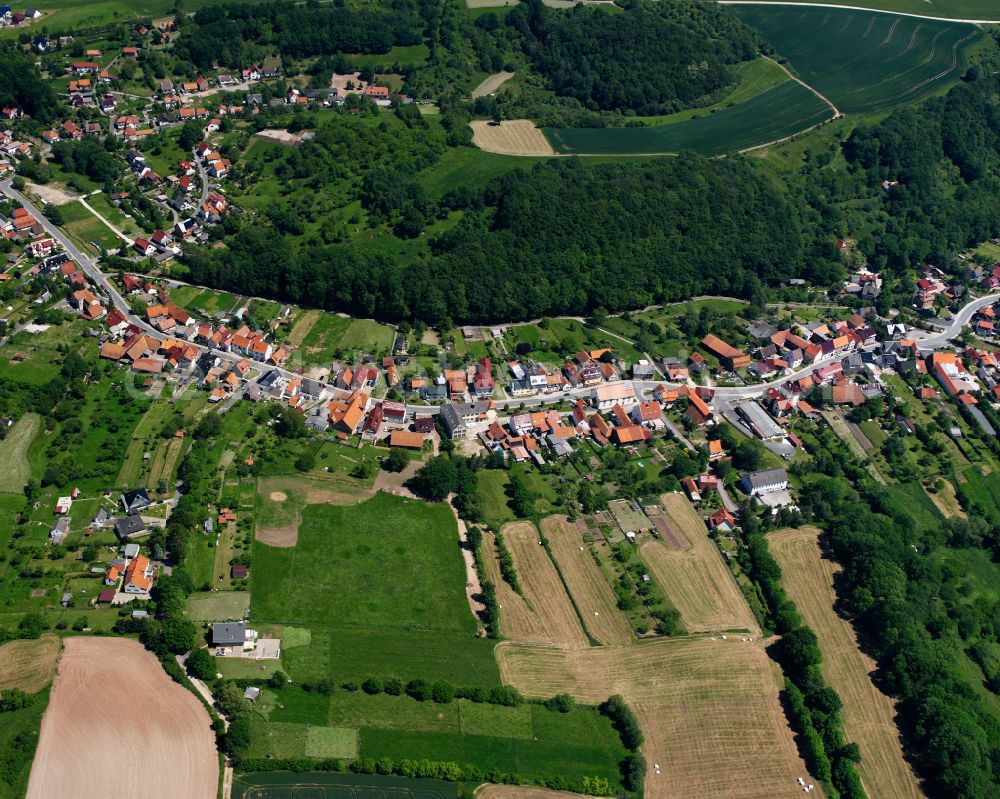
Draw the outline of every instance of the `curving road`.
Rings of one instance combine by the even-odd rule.
[[[73,260],[77,262],[94,284],[102,290],[113,306],[133,324],[155,339],[162,341],[169,337],[149,325],[147,321],[133,313],[128,304],[108,277],[99,270],[95,260],[82,253],[60,228],[52,224],[30,200],[13,188],[11,178],[0,182],[0,193],[21,203],[39,222],[50,236],[57,240]],[[951,339],[959,335],[978,310],[1000,299],[1000,291],[974,299],[968,303],[957,313],[948,327],[936,333],[924,335],[919,331],[918,349],[923,352],[929,352],[947,345]],[[817,367],[843,360],[848,354],[842,353],[822,359],[776,380],[739,387],[719,387],[714,390],[717,401],[726,402],[759,397],[768,389],[810,374]],[[593,392],[593,387],[580,387],[547,395],[525,398],[500,398],[493,401],[498,409],[537,408],[579,398],[589,398]],[[659,380],[652,381],[633,380],[636,393],[644,396],[659,384],[679,389],[683,384]],[[218,350],[200,344],[191,344],[201,352],[210,352],[231,365],[243,356]],[[408,413],[439,414],[439,406],[407,403]],[[273,367],[283,378],[302,377],[299,373],[278,367]],[[335,395],[342,396],[350,393],[321,382],[319,384]],[[862,349],[871,351],[874,345]]]

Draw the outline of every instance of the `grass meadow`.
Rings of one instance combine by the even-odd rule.
[[[308,505],[303,510],[296,548],[281,550],[259,545],[255,556],[254,607],[255,618],[270,622],[388,629],[425,629],[474,633],[475,625],[463,592],[465,577],[453,515],[445,505],[431,505],[386,494],[379,494],[364,503],[352,506]]]
[[[0,442],[0,461],[3,465],[0,475],[0,492],[16,494],[21,492],[31,475],[31,468],[27,455],[28,449],[40,426],[41,420],[37,414],[30,413],[24,415],[11,427],[6,430],[6,436]]]

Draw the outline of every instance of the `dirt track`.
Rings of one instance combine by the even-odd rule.
[[[209,717],[198,699],[170,679],[153,656],[136,641],[119,638],[67,638],[49,704],[42,721],[41,734],[28,785],[27,799],[105,799],[110,796],[139,797],[146,799],[215,799],[220,767]]]

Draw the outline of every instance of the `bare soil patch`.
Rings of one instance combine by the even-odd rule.
[[[26,186],[27,191],[35,195],[49,203],[56,205],[60,205],[75,201],[79,196],[68,192],[53,184],[42,185],[28,182]]]
[[[255,134],[256,137],[264,140],[274,142],[288,146],[297,146],[303,139],[303,135],[304,131],[293,133],[283,129],[264,129]]]
[[[780,670],[767,656],[762,641],[745,642],[732,635],[728,640],[704,638],[659,639],[622,647],[605,647],[577,650],[503,642],[495,649],[503,679],[530,697],[544,697],[565,691],[582,702],[595,703],[619,692],[637,712],[646,740],[642,750],[650,766],[646,779],[646,795],[658,799],[716,799],[721,796],[739,799],[770,799],[802,795],[796,779],[809,776],[800,758],[778,698],[781,682]]]
[[[542,521],[541,528],[559,565],[571,593],[590,633],[603,644],[627,644],[634,641],[636,637],[628,621],[619,610],[614,593],[575,524],[568,521],[565,516],[552,516]]]
[[[516,570],[529,607],[537,614],[549,643],[570,647],[587,647],[589,643],[574,609],[548,554],[540,544],[540,534],[531,522],[511,522],[502,528],[503,538],[513,558]]]
[[[713,632],[737,629],[748,630],[756,634],[759,629],[753,614],[714,542],[709,538],[703,522],[687,499],[679,494],[667,494],[660,499],[671,522],[677,526],[690,544],[685,549],[671,549],[662,542],[654,539],[646,540],[640,547],[640,553],[647,564],[654,579],[677,609],[686,628],[693,632]]]
[[[61,646],[60,639],[54,636],[47,635],[35,640],[18,640],[9,642],[0,647],[0,692],[14,688],[30,693],[35,693],[43,688],[54,678]]]
[[[342,482],[306,476],[273,476],[259,479],[258,484],[258,500],[256,517],[255,538],[266,545],[288,549],[296,545],[303,506],[310,504],[353,504],[368,498],[375,492],[371,489],[358,487]]]
[[[962,508],[957,498],[954,485],[950,481],[944,480],[941,488],[937,492],[926,491],[927,495],[943,515],[948,518],[954,517],[967,518],[967,514]]]
[[[148,799],[214,799],[218,790],[219,764],[209,716],[197,698],[168,677],[154,657],[136,641],[119,638],[67,638],[44,720],[27,790],[28,799],[71,797],[75,799],[106,799],[113,784],[116,796],[144,796]]]
[[[472,99],[493,94],[508,80],[514,76],[515,72],[506,71],[502,71],[489,76],[480,83],[471,93]]]
[[[473,133],[473,143],[482,150],[502,154],[529,156],[554,156],[555,152],[541,130],[530,120],[506,120],[498,125],[482,120],[470,122]]]
[[[819,545],[817,528],[808,528],[780,530],[768,535],[769,546],[782,569],[785,588],[806,622],[817,634],[823,656],[822,671],[844,702],[841,712],[846,739],[858,743],[862,758],[858,769],[868,795],[882,799],[916,799],[923,796],[912,771],[904,758],[896,724],[894,701],[875,687],[870,676],[876,664],[859,649],[856,635],[850,623],[834,611],[836,596],[832,582],[840,566],[824,558]]]

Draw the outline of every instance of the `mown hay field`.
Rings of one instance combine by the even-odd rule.
[[[473,143],[481,149],[488,152],[511,155],[540,156],[555,155],[552,146],[542,131],[529,120],[505,120],[499,125],[483,120],[470,122],[473,132]]]
[[[668,547],[662,540],[649,539],[640,546],[640,555],[649,567],[652,577],[681,615],[682,624],[691,632],[714,632],[730,630],[745,630],[755,634],[759,631],[756,621],[732,574],[726,566],[715,544],[708,536],[705,524],[685,497],[679,494],[665,494],[660,500],[669,518],[683,533],[691,546],[681,549]]]
[[[780,669],[767,657],[763,642],[731,636],[727,640],[707,638],[659,639],[623,647],[602,647],[579,651],[504,642],[496,648],[503,679],[531,697],[543,697],[566,691],[582,702],[599,702],[618,692],[636,711],[645,736],[644,754],[650,766],[646,779],[646,795],[658,799],[714,799],[721,796],[743,799],[770,799],[802,795],[797,777],[808,778],[779,701]]]
[[[4,464],[0,472],[0,492],[17,494],[21,493],[31,475],[31,468],[27,456],[28,448],[40,426],[41,417],[33,413],[23,415],[7,432],[5,438],[0,441],[0,463]]]
[[[627,644],[635,640],[635,634],[626,618],[618,609],[615,595],[596,562],[576,525],[568,521],[565,516],[553,516],[543,520],[541,527],[589,632],[604,645]]]
[[[844,113],[869,113],[887,110],[928,96],[958,79],[967,66],[965,51],[982,33],[972,25],[859,10],[751,4],[733,6],[734,12],[746,23],[759,30],[779,55],[785,58],[799,77],[829,99]]]
[[[833,562],[823,558],[818,539],[819,531],[813,528],[779,530],[768,535],[769,548],[782,569],[784,586],[806,622],[816,633],[823,656],[822,671],[844,703],[841,713],[846,738],[858,744],[862,758],[859,771],[868,795],[882,799],[916,799],[922,795],[912,771],[904,758],[896,725],[894,702],[875,687],[869,675],[875,668],[874,662],[859,650],[856,636],[850,624],[834,611],[836,596],[833,586],[834,575],[840,568]]]
[[[832,118],[833,110],[812,92],[794,81],[788,80],[740,103],[699,117],[667,124],[628,128],[574,128],[546,129],[545,134],[557,153],[584,155],[634,155],[670,153],[692,150],[704,155],[713,156],[760,146],[794,135]]]
[[[531,522],[513,522],[504,526],[501,532],[512,557],[527,603],[538,618],[544,631],[546,640],[554,644],[569,647],[588,647],[588,640],[569,598],[546,550],[540,543],[540,534]]]
[[[542,620],[528,604],[526,600],[513,589],[502,577],[497,557],[495,537],[492,533],[486,533],[483,538],[482,549],[486,578],[494,584],[499,611],[500,630],[504,638],[524,643],[545,643],[549,642]]]
[[[58,658],[61,648],[60,639],[54,636],[47,635],[35,640],[15,640],[0,646],[0,692],[11,689],[17,689],[30,693],[35,693],[49,684],[55,675]]]

